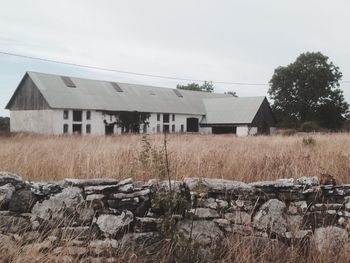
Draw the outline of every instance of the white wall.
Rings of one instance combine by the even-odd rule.
[[[48,134],[55,134],[56,128],[53,124],[56,119],[55,113],[51,110],[28,110],[24,111],[10,111],[10,128],[11,132],[30,132]]]
[[[241,126],[237,126],[236,135],[239,137],[252,135],[256,135],[258,132],[258,128],[256,127]]]
[[[100,111],[91,111],[91,116],[90,120],[87,120],[86,115],[86,110],[82,110],[82,122],[73,122],[73,110],[68,110],[68,119],[64,119],[64,109],[58,110],[53,110],[18,111],[11,111],[10,115],[11,119],[11,131],[16,132],[31,132],[45,134],[54,134],[56,135],[63,134],[63,128],[64,124],[68,124],[68,134],[73,134],[73,124],[82,124],[82,134],[86,134],[86,126],[88,123],[91,127],[91,134],[96,135],[105,135],[105,122],[110,123],[114,123],[117,121],[114,115],[105,114]],[[156,133],[158,124],[160,127],[159,131],[162,132],[164,124],[169,125],[169,130],[172,134],[172,126],[175,125],[175,132],[181,132],[181,125],[183,125],[183,132],[187,132],[187,118],[192,118],[190,117],[198,118],[199,122],[201,121],[203,115],[197,115],[175,114],[175,119],[173,122],[173,116],[169,113],[169,123],[164,123],[163,120],[163,114],[160,112],[160,121],[157,120],[157,113],[150,113],[149,124],[147,128],[147,133]],[[211,128],[199,128],[199,132],[204,133],[211,133]],[[114,128],[114,134],[121,134],[121,129],[115,125]],[[143,128],[141,124],[140,129],[142,133]]]
[[[86,134],[86,125],[90,123],[91,129],[91,134],[102,135],[105,133],[105,126],[103,122],[103,117],[101,112],[91,111],[91,119],[89,120],[86,119],[86,111],[82,111],[82,122],[73,122],[73,110],[68,110],[68,119],[63,119],[63,114],[64,110],[28,110],[24,111],[10,111],[10,126],[12,132],[31,132],[45,134],[54,134],[56,135],[63,134],[63,128],[64,124],[68,124],[68,134],[72,134],[72,128],[73,124],[82,124],[82,134]]]

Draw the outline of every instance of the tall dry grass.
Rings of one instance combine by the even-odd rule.
[[[305,176],[317,176],[322,172],[326,172],[334,176],[339,183],[350,183],[350,135],[345,134],[314,135],[310,144],[303,142],[303,136],[265,136],[238,138],[228,135],[168,135],[168,144],[170,168],[172,177],[179,179],[190,176],[211,177],[238,180],[248,182],[252,181]],[[104,177],[119,178],[133,177],[134,179],[143,181],[156,177],[157,171],[156,165],[149,165],[145,166],[140,157],[143,148],[142,135],[130,135],[111,137],[48,136],[19,134],[14,136],[0,137],[0,169],[17,173],[21,175],[28,180],[60,180],[67,177],[82,178]],[[163,135],[150,135],[149,138],[152,148],[162,149]]]

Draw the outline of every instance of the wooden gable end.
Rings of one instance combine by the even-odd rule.
[[[269,127],[275,127],[276,125],[276,120],[269,103],[266,98],[265,98],[262,103],[257,112],[252,122],[252,125],[256,127],[262,127],[266,125]]]
[[[9,102],[6,108],[12,111],[21,110],[39,110],[50,109],[50,107],[46,100],[42,94],[28,74],[26,74],[23,78]]]

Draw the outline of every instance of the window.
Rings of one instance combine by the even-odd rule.
[[[173,90],[176,95],[181,98],[182,96],[183,98],[183,96],[179,90],[175,89]]]
[[[66,119],[64,120],[69,119],[69,111],[68,110],[64,110],[63,115],[63,119]]]
[[[91,126],[92,125],[88,124],[86,126],[86,134],[90,134],[91,132]]]
[[[157,121],[160,121],[160,113],[157,113]]]
[[[86,119],[89,120],[91,119],[91,111],[87,111],[86,114]]]
[[[169,123],[170,115],[171,114],[163,114],[163,122],[165,123]]]
[[[63,76],[61,78],[66,86],[72,88],[76,88],[76,86],[72,80],[71,79],[71,78]]]
[[[172,120],[174,123],[175,119],[175,114],[172,114]]]
[[[119,83],[114,82],[110,82],[113,87],[114,88],[116,92],[123,92],[123,91],[119,85],[117,84]]]
[[[181,124],[181,132],[184,132],[184,126],[185,125]]]
[[[73,121],[76,122],[81,122],[82,120],[82,111],[78,111],[74,110],[73,113]]]
[[[63,133],[66,134],[68,133],[68,124],[64,124],[63,127]]]
[[[160,133],[160,128],[161,128],[160,124],[157,124],[157,133]]]
[[[175,132],[175,124],[173,124],[172,127],[172,132]]]

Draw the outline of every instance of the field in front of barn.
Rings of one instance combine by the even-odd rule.
[[[350,134],[341,134],[308,135],[298,136],[263,136],[239,138],[228,135],[167,135],[167,144],[169,159],[170,172],[172,179],[180,179],[186,177],[201,177],[222,178],[249,182],[253,181],[306,176],[318,176],[323,172],[333,175],[339,183],[350,183]],[[66,178],[114,178],[119,179],[131,177],[135,180],[146,181],[152,178],[164,176],[165,169],[164,154],[164,135],[129,135],[112,137],[48,136],[19,134],[17,135],[0,137],[0,170],[17,173],[27,180],[60,180]]]

